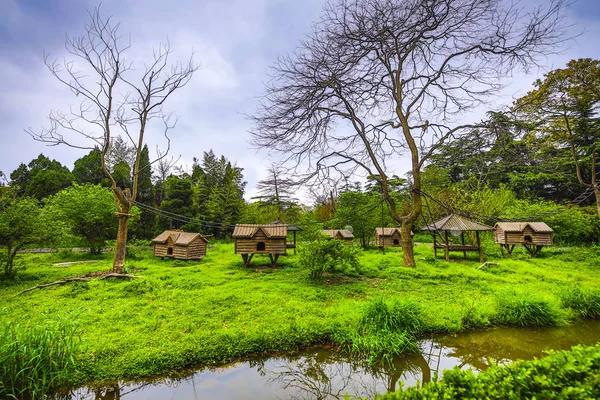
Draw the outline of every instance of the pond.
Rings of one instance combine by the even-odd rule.
[[[296,354],[251,359],[217,367],[206,368],[191,372],[184,378],[160,378],[149,381],[119,382],[101,387],[84,387],[75,390],[60,399],[118,400],[173,399],[183,400],[202,399],[342,399],[346,393],[351,396],[372,398],[376,395],[398,389],[401,380],[407,386],[430,381],[435,373],[456,366],[480,371],[495,363],[505,363],[520,359],[529,359],[542,356],[544,351],[550,349],[567,349],[576,344],[592,345],[600,341],[600,320],[584,320],[565,327],[529,328],[494,328],[483,331],[431,337],[420,342],[421,354],[400,357],[382,367],[371,367],[334,351],[323,348],[309,349]]]

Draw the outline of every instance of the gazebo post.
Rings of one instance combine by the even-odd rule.
[[[479,250],[480,262],[483,262],[483,257],[482,248],[480,243],[480,239],[479,232],[480,231],[476,230],[476,234],[478,250]]]
[[[466,251],[464,247],[465,246],[465,242],[464,231],[461,232],[461,237],[463,249],[463,255],[466,260],[467,258]]]
[[[294,255],[296,255],[296,232],[294,229],[293,234],[294,251]]]
[[[434,250],[434,257],[437,258],[437,249],[436,236],[436,232],[434,231],[432,231],[433,240]]]
[[[445,251],[445,257],[446,261],[449,261],[449,248],[448,231],[446,230],[444,231],[445,235],[445,246],[446,244]]]

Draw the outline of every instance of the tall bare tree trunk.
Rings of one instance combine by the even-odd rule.
[[[598,214],[599,218],[600,216],[600,188],[596,186],[595,191],[596,202]]]
[[[120,188],[116,188],[114,192],[116,206],[118,210],[116,213],[119,219],[119,223],[115,250],[113,262],[113,272],[118,273],[124,273],[124,265],[126,254],[126,248],[128,232],[128,220],[132,215],[129,213],[131,209],[131,195],[129,189],[125,189],[125,194]]]

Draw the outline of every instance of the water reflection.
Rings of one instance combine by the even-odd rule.
[[[549,349],[567,349],[576,344],[594,344],[600,340],[600,321],[588,320],[571,326],[556,328],[499,328],[457,335],[438,336],[421,342],[421,353],[396,359],[382,365],[370,366],[362,362],[326,349],[313,349],[297,354],[252,360],[194,372],[183,378],[164,378],[141,382],[120,382],[102,387],[81,388],[54,398],[59,399],[103,400],[190,399],[244,399],[249,398],[272,399],[341,399],[346,395],[372,398],[377,394],[396,390],[400,381],[406,386],[429,382],[433,374],[455,366],[484,370],[493,362],[500,363],[521,359],[529,359],[543,355],[543,351]]]

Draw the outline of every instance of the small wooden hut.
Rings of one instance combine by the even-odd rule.
[[[291,249],[293,249],[294,255],[296,254],[296,249],[297,239],[296,235],[298,231],[302,231],[302,229],[296,225],[288,224],[279,219],[275,221],[270,223],[270,224],[275,225],[279,225],[283,224],[286,225],[288,233],[291,232],[293,233],[293,240],[294,241],[290,242],[286,240],[286,248]]]
[[[207,246],[208,242],[207,238],[198,233],[186,232],[179,230],[167,230],[152,240],[154,251],[154,255],[160,257],[170,257],[183,260],[201,260],[206,254]]]
[[[322,233],[327,236],[331,239],[341,240],[347,245],[352,245],[353,243],[354,237],[353,233],[348,230],[344,229],[335,229],[333,230],[322,230]]]
[[[387,228],[388,227],[382,228],[377,227],[375,233],[376,245],[380,247],[401,247],[402,244],[401,239],[401,230],[399,227]],[[411,236],[415,236],[413,232],[411,232]]]
[[[503,250],[505,247],[510,256],[516,244],[522,244],[529,253],[534,257],[541,251],[544,246],[549,246],[553,244],[552,235],[553,237],[553,229],[543,222],[497,222],[494,227],[494,239],[495,243],[500,244]]]
[[[287,228],[286,224],[267,224],[263,225],[253,224],[237,224],[234,229],[232,236],[235,242],[235,254],[240,254],[247,268],[254,254],[268,254],[271,261],[271,266],[275,266],[280,254],[286,254]]]
[[[463,252],[465,260],[467,252],[478,252],[481,263],[483,260],[483,253],[480,238],[480,231],[492,231],[493,227],[476,222],[456,214],[451,214],[439,220],[422,228],[422,230],[429,231],[432,233],[434,245],[434,256],[437,256],[437,249],[444,249],[446,261],[449,261],[449,251],[455,251]],[[476,235],[476,243],[465,244],[465,232],[474,231]],[[460,243],[454,243],[449,236],[460,238]],[[441,240],[437,241],[437,235],[441,235]]]

